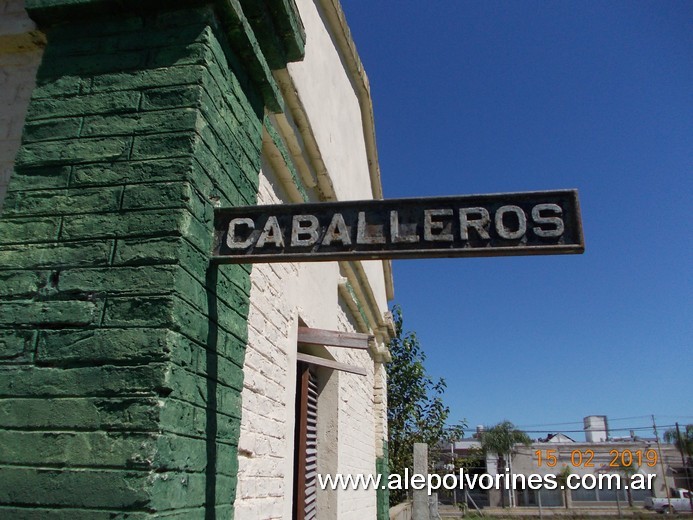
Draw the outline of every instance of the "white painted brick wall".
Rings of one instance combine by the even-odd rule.
[[[340,374],[339,447],[339,469],[340,473],[363,474],[375,474],[376,451],[375,444],[374,387],[374,364],[369,354],[363,351],[351,349],[334,349],[333,354],[338,361],[366,368],[368,372],[366,377],[350,374]],[[376,518],[376,494],[374,490],[360,490],[339,491],[339,518],[362,519]],[[355,330],[354,324],[350,319],[350,312],[345,302],[340,301],[338,309],[339,325],[340,330]]]
[[[387,378],[385,365],[381,363],[376,365],[374,396],[374,400],[376,428],[375,432],[376,454],[378,457],[382,457],[384,453],[383,443],[387,440],[388,435],[387,412]]]
[[[235,506],[235,517],[246,519],[280,519],[285,517],[287,496],[291,501],[292,488],[286,489],[287,474],[293,455],[293,425],[288,422],[293,413],[293,401],[287,400],[287,386],[295,377],[295,369],[290,369],[291,361],[290,350],[296,350],[290,339],[294,312],[290,302],[280,296],[282,289],[289,281],[297,276],[297,267],[293,264],[284,263],[280,264],[257,264],[253,266],[251,277],[251,298],[248,322],[248,342],[244,370],[244,388],[242,394],[242,417],[239,444],[239,462],[238,485]],[[266,176],[261,175],[258,203],[273,203],[279,200]],[[269,170],[269,166],[263,165],[263,171]]]
[[[251,275],[251,300],[249,316],[249,335],[244,372],[241,430],[239,445],[239,480],[235,506],[235,517],[245,519],[278,519],[291,517],[293,462],[293,446],[297,321],[300,316],[309,326],[354,331],[355,323],[346,304],[338,296],[337,287],[341,277],[335,264],[254,264]],[[319,410],[319,422],[324,413],[336,414],[338,429],[338,442],[335,472],[371,474],[375,472],[376,448],[376,423],[380,423],[379,432],[383,431],[383,409],[375,404],[375,364],[367,352],[350,349],[329,348],[336,361],[366,368],[366,377],[337,371],[338,391],[337,410]],[[337,491],[337,510],[320,517],[344,520],[364,520],[376,517],[376,494],[374,490]],[[263,164],[258,204],[280,203],[284,195],[276,192],[278,184],[269,164]],[[312,280],[316,285],[307,285]]]
[[[20,144],[22,130],[31,93],[34,87],[36,72],[42,56],[42,49],[37,45],[42,39],[35,32],[35,26],[24,11],[24,0],[0,0],[0,210],[2,206],[17,152]]]

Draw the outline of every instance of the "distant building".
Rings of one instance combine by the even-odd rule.
[[[583,419],[585,435],[586,441],[590,443],[603,442],[607,440],[608,436],[608,428],[607,417],[603,415],[591,415],[593,416],[588,416]]]
[[[610,435],[606,416],[589,416],[584,419],[585,442],[579,442],[565,434],[557,432],[535,441],[530,446],[518,445],[509,462],[508,474],[524,476],[526,480],[529,475],[557,475],[569,468],[572,479],[585,478],[588,485],[564,493],[561,489],[539,491],[531,489],[529,485],[521,486],[513,492],[507,491],[505,503],[515,506],[550,507],[585,508],[626,506],[630,499],[637,507],[649,496],[667,497],[667,488],[687,487],[683,465],[680,454],[674,446],[662,443],[659,448],[655,438],[641,438],[632,434],[626,437],[614,437]],[[441,448],[441,457],[448,465],[445,469],[450,470],[449,459],[468,460],[480,452],[481,446],[479,439],[484,429],[478,428],[473,438],[460,440]],[[652,484],[648,489],[630,489],[630,498],[625,489],[618,490],[595,486],[592,490],[590,484],[604,474],[620,474],[624,479],[639,473],[643,482]],[[501,491],[492,489],[486,493],[481,493],[477,490],[473,495],[477,505],[501,506]],[[495,453],[482,457],[485,472],[495,476],[504,472],[498,467]],[[465,495],[460,494],[457,502],[463,502]],[[522,477],[515,477],[521,485]]]

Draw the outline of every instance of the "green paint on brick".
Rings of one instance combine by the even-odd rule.
[[[4,245],[34,242],[45,242],[54,240],[57,236],[60,225],[60,218],[55,217],[41,218],[35,218],[11,219],[6,219],[0,220],[0,244]]]
[[[24,466],[39,465],[46,467],[79,466],[97,468],[101,467],[110,468],[121,466],[125,469],[149,469],[156,454],[158,434],[133,434],[125,436],[114,432],[53,432],[31,431],[8,431],[3,434],[4,438],[5,461],[10,464]]]
[[[91,397],[81,397],[31,399],[19,397],[0,399],[0,420],[5,428],[27,430],[90,430],[142,432],[159,430],[161,408],[157,406],[158,400],[154,398],[139,397],[113,398]]]
[[[89,87],[90,79],[75,75],[70,75],[66,74],[58,77],[52,77],[49,82],[45,79],[37,78],[37,83],[36,87],[32,93],[32,99],[37,100],[44,98],[52,98],[55,96],[63,97],[76,96]],[[36,108],[39,108],[43,105],[40,105]]]
[[[71,118],[77,116],[108,113],[115,114],[133,112],[137,110],[140,102],[141,93],[136,91],[113,92],[62,98],[51,97],[44,99],[36,99],[31,102],[27,114],[27,121],[31,122],[39,120],[60,117]]]
[[[193,109],[177,109],[175,110],[160,110],[135,114],[117,115],[102,115],[85,117],[80,136],[132,135],[145,134],[156,134],[179,131],[189,129],[195,126],[199,113]]]
[[[99,162],[91,164],[75,166],[72,181],[72,186],[91,186],[119,184],[137,184],[147,182],[162,182],[188,179],[190,174],[192,158],[188,157],[166,158],[156,160],[132,161],[109,163]]]
[[[182,234],[186,228],[195,225],[189,221],[192,217],[186,212],[182,210],[174,211],[134,211],[111,214],[94,213],[85,215],[71,215],[64,217],[61,237],[65,240],[82,240],[98,238],[110,238],[115,237],[122,238],[136,236],[148,236],[172,234]],[[200,236],[201,241],[205,240]]]
[[[138,160],[177,157],[183,157],[188,156],[193,153],[195,143],[197,136],[188,131],[171,134],[138,136],[134,138],[134,142],[132,146],[132,150],[131,159]]]
[[[4,216],[8,217],[15,216],[32,216],[88,213],[93,212],[93,208],[98,207],[104,212],[114,211],[118,210],[123,189],[122,187],[109,187],[100,189],[80,189],[33,191],[12,191],[8,194],[4,204]]]
[[[114,258],[114,265],[138,265],[179,263],[196,272],[206,268],[207,260],[204,254],[194,248],[192,244],[183,238],[173,237],[161,238],[157,237],[143,238],[122,239],[118,241]]]
[[[303,59],[305,51],[306,34],[295,4],[295,0],[275,0],[268,3],[268,8],[279,33],[284,43],[286,56],[289,61],[299,61]]]
[[[288,61],[286,55],[282,40],[276,30],[267,5],[262,2],[258,2],[253,0],[240,0],[243,11],[246,15],[249,23],[252,27],[254,32],[258,38],[263,53],[269,65],[272,69],[278,69],[285,68]]]
[[[0,271],[0,298],[32,298],[37,295],[42,288],[49,284],[49,273],[45,271]]]
[[[116,365],[135,365],[153,362],[161,362],[171,359],[171,343],[166,330],[162,329],[74,329],[70,330],[47,330],[40,333],[35,360],[38,366],[64,366],[92,364],[97,365],[109,364]]]
[[[141,105],[143,110],[158,110],[176,108],[197,108],[200,104],[200,93],[201,87],[198,85],[182,85],[184,86],[165,87],[146,90],[143,92]]]
[[[9,188],[10,191],[27,191],[39,189],[54,188],[67,188],[72,169],[72,166],[67,166],[55,165],[47,167],[31,167],[15,165],[15,170],[12,176],[12,182]]]
[[[39,326],[86,326],[95,324],[99,318],[101,306],[100,302],[74,300],[70,301],[36,301],[28,300],[19,302],[11,301],[0,302],[0,328]]]
[[[382,488],[376,490],[377,512],[377,520],[389,520],[389,489],[381,487]],[[383,457],[378,457],[376,460],[376,472],[381,478],[381,482],[387,482],[389,475],[389,460],[388,443],[386,439],[383,442]]]
[[[0,330],[0,363],[4,363],[28,361],[32,357],[35,332],[23,330]]]
[[[25,124],[23,138],[25,143],[41,141],[75,138],[79,136],[82,121],[79,117],[63,118],[39,121]]]
[[[357,307],[359,313],[364,322],[369,329],[370,327],[370,323],[364,308],[353,287],[350,282],[346,282],[345,285],[347,290]]]
[[[257,194],[265,107],[280,109],[281,99],[262,51],[270,35],[257,38],[235,2],[219,2],[216,11],[202,1],[185,10],[156,2],[130,10],[125,3],[96,0],[30,0],[26,4],[47,34],[48,42],[29,109],[25,131],[0,224],[0,440],[1,515],[20,518],[204,518],[214,513],[232,518],[238,466],[237,458],[250,286],[250,266],[220,266],[208,273],[214,204],[255,204]],[[102,19],[96,6],[109,9]]]
[[[200,222],[206,222],[213,219],[213,209],[207,198],[197,190],[189,183],[159,183],[155,184],[143,184],[125,187],[121,208],[125,210],[151,209],[158,208],[180,209],[187,208]]]
[[[147,69],[134,71],[106,73],[94,77],[90,88],[92,93],[127,91],[134,89],[146,95],[149,90],[159,87],[166,88],[177,86],[197,85],[205,71],[205,65],[189,65],[188,66],[166,67],[155,69]]]
[[[43,166],[86,163],[96,161],[126,159],[132,145],[130,138],[94,138],[73,140],[67,146],[65,141],[52,141],[44,143],[32,143],[22,146],[17,155],[16,160],[18,167],[35,166]]]
[[[64,397],[83,396],[87,397],[104,396],[126,396],[136,393],[144,395],[166,395],[171,392],[170,369],[166,364],[148,364],[134,367],[105,366],[72,368],[30,367],[22,366],[16,369],[0,367],[0,397]],[[12,369],[12,377],[7,376]]]
[[[16,506],[4,507],[0,505],[0,515],[4,518],[10,518],[14,520],[112,520],[115,518],[127,518],[127,520],[140,520],[152,518],[150,514],[145,512],[128,512],[126,517],[120,512],[116,510],[89,510],[69,508],[52,509],[50,508],[41,508],[31,505],[26,507]],[[201,519],[204,518],[204,511],[201,511],[197,517]],[[196,518],[193,516],[188,516],[188,518]],[[184,515],[179,518],[185,518]]]
[[[16,245],[0,248],[0,270],[9,269],[59,268],[78,266],[92,266],[107,265],[113,246],[112,241],[89,241],[87,242],[63,242],[48,244],[24,245]]]

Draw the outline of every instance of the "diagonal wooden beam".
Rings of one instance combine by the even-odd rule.
[[[306,363],[313,365],[331,369],[338,370],[363,376],[367,375],[365,368],[354,366],[328,359],[310,355],[298,352],[297,355],[297,360]]]

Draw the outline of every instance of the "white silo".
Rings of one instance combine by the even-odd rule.
[[[584,418],[583,421],[586,440],[588,442],[603,442],[607,440],[608,436],[608,430],[607,417],[604,415],[592,415]]]

